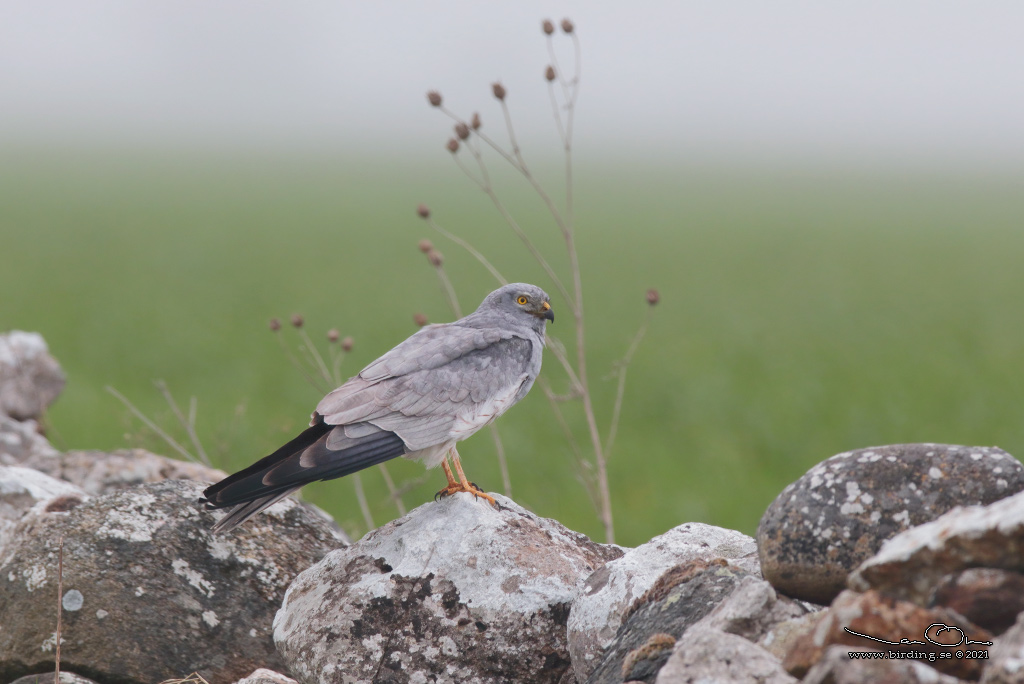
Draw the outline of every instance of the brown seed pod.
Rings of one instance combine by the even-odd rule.
[[[555,68],[550,65],[546,67],[545,74],[545,79],[550,82],[555,80],[556,76]]]
[[[660,299],[660,295],[657,289],[652,288],[647,291],[646,296],[646,300],[649,305],[653,306],[659,303]]]
[[[280,330],[281,326],[281,321],[277,318],[272,318],[269,322],[269,326],[270,330],[275,332]]]
[[[442,104],[442,98],[439,92],[435,91],[429,91],[427,94],[428,101],[431,106],[438,107]]]
[[[291,318],[291,324],[296,328],[301,328],[304,323],[304,318],[299,314],[294,314]]]
[[[417,206],[417,213],[420,217],[425,219],[429,218],[430,214],[429,208],[424,204],[422,203]]]
[[[507,92],[504,86],[500,82],[496,82],[492,84],[492,91],[495,97],[500,100],[504,100],[506,96]]]
[[[443,256],[440,252],[435,249],[433,249],[427,252],[427,257],[430,262],[433,266],[438,267],[442,266],[443,262]]]
[[[340,338],[340,332],[336,329],[332,329],[328,331],[327,336],[328,340],[333,343],[338,342]]]
[[[347,353],[351,351],[353,347],[353,339],[351,336],[347,336],[342,339],[340,345],[343,351]]]
[[[572,21],[568,18],[564,18],[561,22],[561,27],[564,33],[569,34],[573,33],[574,29],[574,25]]]
[[[446,149],[453,154],[457,153],[459,146],[459,142],[454,138],[450,138],[446,145]]]
[[[545,19],[542,23],[542,30],[546,35],[550,35],[554,33],[555,29],[553,22],[551,20]]]
[[[457,136],[460,140],[466,140],[470,134],[470,130],[468,125],[464,122],[460,122],[455,125],[454,129]]]
[[[472,116],[470,125],[473,130],[478,130],[481,126],[481,121],[480,117],[478,113],[474,112]]]
[[[428,324],[428,320],[426,316],[422,313],[416,312],[413,318],[414,322],[418,327],[422,327]]]

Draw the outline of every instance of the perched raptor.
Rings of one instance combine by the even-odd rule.
[[[309,482],[338,478],[400,456],[421,461],[429,468],[442,464],[449,483],[440,493],[442,497],[464,490],[494,503],[494,499],[469,483],[463,471],[455,445],[494,420],[526,395],[540,372],[546,321],[554,321],[548,295],[536,286],[514,282],[489,294],[476,311],[452,323],[425,326],[322,399],[314,411],[309,428],[273,453],[204,490],[208,509],[229,508],[230,512],[214,526],[214,531],[228,531]],[[457,479],[447,463],[450,455]]]

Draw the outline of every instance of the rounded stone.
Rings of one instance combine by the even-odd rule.
[[[956,506],[985,505],[1024,490],[1024,466],[1005,451],[995,447],[972,447],[926,443],[882,446],[841,453],[823,461],[782,491],[763,514],[756,537],[763,576],[780,592],[796,598],[827,604],[845,587],[848,574],[879,549],[884,541],[907,529],[933,520]]]
[[[233,682],[262,666],[284,669],[270,635],[271,621],[291,580],[331,550],[344,545],[327,521],[287,498],[232,533],[216,536],[209,529],[223,513],[204,511],[197,502],[205,484],[170,479],[88,499],[67,511],[38,506],[20,519],[0,557],[0,683],[25,675],[53,670],[56,587],[64,583],[61,666],[102,682],[145,684],[165,680],[169,674],[197,672],[211,682]],[[63,565],[58,561],[63,537]]]

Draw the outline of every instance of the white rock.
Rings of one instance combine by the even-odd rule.
[[[292,582],[274,622],[274,639],[291,672],[306,683],[374,681],[383,666],[402,673],[402,680],[499,682],[504,681],[557,682],[569,665],[564,626],[569,606],[586,576],[621,550],[597,544],[551,520],[539,518],[503,496],[496,496],[500,510],[465,493],[431,502],[374,531],[350,547],[333,552]]]

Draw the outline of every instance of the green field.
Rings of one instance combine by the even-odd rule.
[[[993,445],[1024,455],[1024,225],[1024,196],[1020,176],[760,170],[745,173],[626,160],[584,160],[578,168],[578,230],[585,285],[592,377],[601,422],[609,417],[615,387],[607,375],[645,314],[644,290],[657,286],[663,298],[630,374],[621,430],[610,468],[618,542],[632,546],[685,521],[702,521],[753,533],[764,508],[784,486],[824,457],[855,447],[919,441]],[[180,400],[198,397],[199,432],[221,468],[237,469],[264,455],[305,425],[319,395],[286,360],[266,321],[301,311],[318,343],[332,326],[356,340],[345,374],[349,375],[415,330],[411,316],[422,311],[433,321],[450,320],[435,274],[415,246],[427,236],[442,250],[465,309],[473,308],[493,284],[485,270],[415,217],[416,203],[427,202],[442,225],[474,241],[508,277],[552,288],[484,199],[444,157],[414,162],[390,155],[354,160],[329,157],[142,155],[7,150],[0,173],[0,327],[40,331],[68,373],[68,387],[48,417],[51,439],[62,449],[143,446],[168,455],[167,449],[102,388],[111,384],[169,429],[175,421],[152,381],[163,378]],[[571,453],[542,395],[537,390],[498,423],[509,455],[514,497],[528,508],[600,539],[600,527],[574,471]],[[514,212],[564,270],[559,238],[538,202],[514,181],[506,195]],[[333,513],[348,530],[363,529],[350,481],[308,486],[304,495]],[[483,432],[462,446],[469,477],[492,491],[502,486],[491,439]],[[370,470],[364,478],[378,525],[395,516],[379,473]],[[404,497],[410,508],[430,499],[444,479],[438,471]],[[400,481],[423,475],[419,465],[400,461],[390,469]],[[565,306],[552,297],[559,318],[553,332],[568,339],[571,328]],[[549,357],[544,372],[558,390],[566,387],[563,372]],[[567,411],[581,441],[585,435],[580,412]]]

